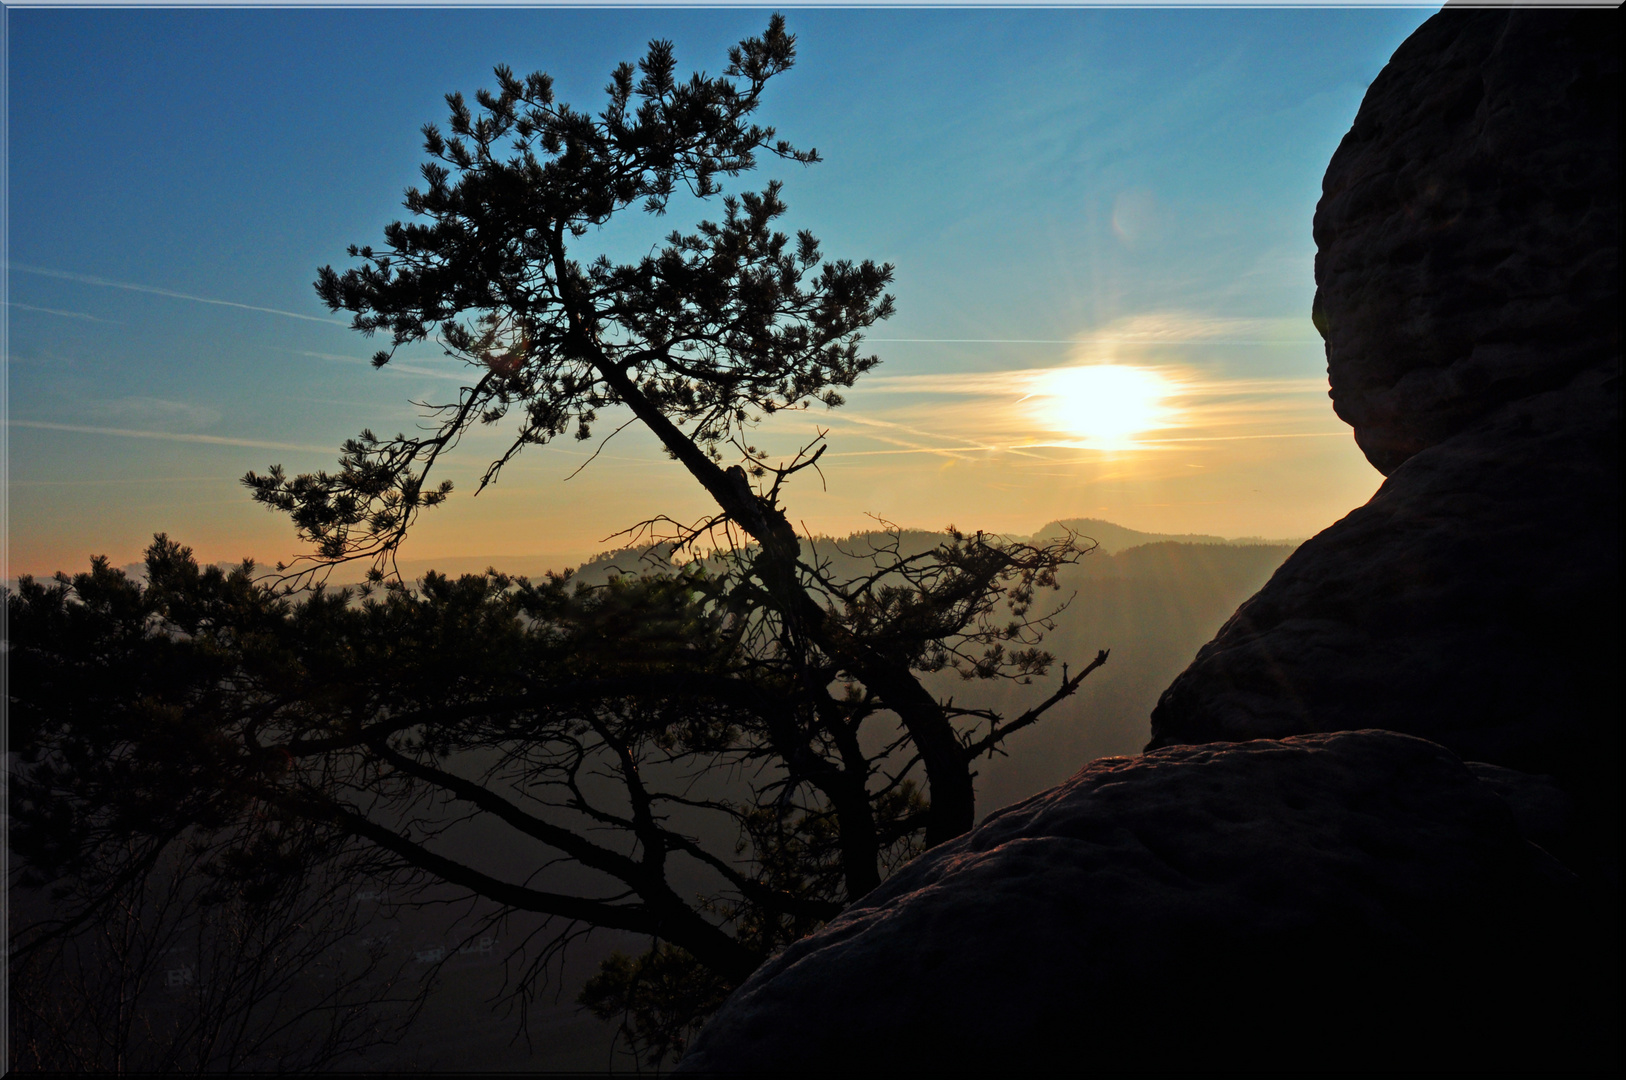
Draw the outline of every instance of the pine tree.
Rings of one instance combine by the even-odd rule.
[[[1077,689],[1105,652],[1015,718],[938,699],[921,679],[951,668],[969,679],[1035,679],[1051,668],[1034,599],[1081,550],[1069,540],[1041,547],[955,531],[934,550],[909,550],[896,530],[835,553],[798,534],[782,502],[790,481],[819,461],[823,437],[777,464],[750,444],[752,430],[781,412],[842,405],[841,393],[880,361],[860,350],[863,332],[893,313],[891,265],[825,259],[813,233],[780,231],[787,209],[779,182],[735,195],[723,188],[767,154],[808,166],[820,160],[753,122],[768,83],[792,67],[796,43],[777,14],[764,34],[731,48],[723,74],[678,80],[672,44],[655,40],[641,61],[616,68],[596,116],[556,101],[549,76],[496,69],[497,90],[449,97],[450,134],[425,126],[423,179],[378,247],[351,247],[356,266],[318,271],[317,294],[363,333],[388,335],[373,363],[385,367],[402,346],[432,339],[469,366],[471,384],[436,412],[431,434],[383,439],[368,431],[344,444],[338,470],[288,477],[280,467],[244,478],[255,500],[288,514],[314,552],[299,581],[347,559],[371,560],[375,593],[364,600],[321,591],[270,620],[275,632],[220,638],[259,697],[216,741],[281,770],[255,774],[258,797],[430,875],[517,910],[649,935],[651,951],[605,965],[584,999],[602,1015],[623,1015],[652,1056],[680,1050],[687,1031],[770,954],[828,919],[915,852],[963,833],[975,822],[974,763]],[[669,557],[714,547],[711,558],[666,563],[591,589],[566,579],[426,578],[416,591],[389,576],[395,551],[420,513],[451,494],[431,473],[471,425],[518,420],[512,443],[483,473],[482,489],[525,447],[568,435],[587,440],[610,409],[641,423],[717,508],[702,521],[680,526],[657,514],[637,527]],[[437,842],[434,808],[476,812],[613,884],[598,895],[566,894],[491,876]],[[596,227],[629,214],[665,215],[679,194],[721,202],[722,218],[669,234],[642,260],[619,264],[589,250]],[[252,676],[271,640],[291,660],[273,680]],[[697,874],[708,883],[698,898],[679,884]]]

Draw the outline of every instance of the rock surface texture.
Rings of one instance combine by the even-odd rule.
[[[1618,19],[1615,12],[1447,10],[1420,26],[1374,82],[1328,170],[1316,216],[1316,321],[1326,340],[1333,404],[1386,481],[1372,500],[1302,546],[1167,689],[1152,716],[1153,747],[1377,726],[1433,738],[1468,758],[1555,777],[1585,806],[1598,851],[1616,853],[1620,631],[1620,192]]]
[[[1162,695],[1144,756],[1097,760],[1064,784],[993,815],[973,832],[931,850],[750,977],[693,1043],[680,1072],[985,1073],[1135,1070],[1551,1070],[1618,1068],[1618,848],[1615,844],[1620,656],[1619,21],[1614,12],[1451,10],[1426,21],[1378,76],[1329,168],[1317,217],[1317,324],[1325,335],[1334,405],[1386,482],[1371,501],[1301,547]]]
[[[789,947],[738,990],[694,1043],[680,1072],[915,1070],[932,1073],[1159,1068],[1493,1068],[1558,1065],[1594,1038],[1598,1016],[1566,960],[1584,901],[1576,878],[1522,838],[1508,805],[1449,750],[1395,733],[1367,731],[1162,750],[1136,758],[1100,758],[1066,783],[991,816],[981,827],[914,860],[818,933]]]
[[[1619,57],[1611,13],[1447,11],[1418,28],[1374,80],[1351,129],[1330,161],[1314,221],[1317,293],[1313,317],[1325,337],[1334,406],[1374,465],[1387,476],[1412,455],[1465,430],[1500,405],[1564,386],[1586,368],[1618,358],[1620,168],[1618,134]]]

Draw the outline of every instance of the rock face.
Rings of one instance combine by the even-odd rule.
[[[793,945],[737,991],[696,1041],[679,1071],[927,1072],[1154,1068],[1389,1068],[1563,1066],[1596,1051],[1598,1009],[1575,989],[1587,979],[1571,969],[1580,890],[1573,876],[1520,836],[1510,807],[1447,750],[1420,739],[1367,731],[1156,751],[1139,758],[1098,759],[1067,783],[993,815],[980,828],[915,860],[812,937]]]
[[[1353,125],[1330,162],[1313,224],[1317,246],[1315,320],[1325,337],[1334,406],[1374,465],[1387,476],[1410,456],[1457,433],[1502,404],[1564,386],[1583,369],[1618,358],[1620,175],[1618,131],[1619,56],[1612,12],[1446,11],[1425,23],[1402,45],[1372,84]]]
[[[1069,1073],[1093,1070],[1618,1070],[1618,739],[1620,499],[1618,20],[1611,12],[1446,10],[1422,25],[1375,82],[1329,170],[1317,218],[1317,323],[1326,338],[1334,405],[1386,482],[1371,502],[1301,546],[1162,695],[1143,757],[1099,759],[1064,784],[995,814],[973,832],[931,850],[751,976],[696,1040],[678,1071]]]
[[[1447,11],[1420,26],[1376,80],[1329,168],[1316,218],[1317,323],[1325,337],[1334,405],[1386,481],[1373,500],[1302,546],[1169,687],[1152,715],[1153,747],[1378,726],[1438,740],[1468,758],[1555,777],[1585,805],[1603,850],[1616,850],[1620,629],[1619,55],[1614,12]]]

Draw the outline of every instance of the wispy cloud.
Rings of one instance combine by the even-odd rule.
[[[832,427],[844,426],[875,442],[886,444],[890,449],[834,452],[830,457],[861,457],[888,454],[933,454],[956,458],[965,458],[992,453],[1026,454],[1030,448],[1007,439],[1000,441],[977,440],[974,433],[962,433],[958,438],[908,424],[866,416],[850,414],[827,418],[826,423]]]
[[[1010,369],[993,372],[960,373],[948,372],[871,376],[850,393],[854,396],[861,394],[970,396],[1009,399],[1031,394],[1056,372],[1056,367]],[[1170,382],[1173,395],[1180,398],[1215,397],[1241,397],[1326,396],[1327,384],[1325,377],[1259,379],[1231,379],[1203,377],[1185,368],[1149,365],[1161,371]]]
[[[1016,387],[1025,387],[1042,373],[1054,369],[1018,369],[995,372],[961,373],[949,372],[935,372],[915,374],[869,376],[851,392],[849,396],[864,394],[916,394],[1002,397],[1027,392]]]
[[[1056,454],[1154,454],[1205,444],[1240,444],[1261,440],[1347,438],[1347,431],[1329,409],[1325,376],[1226,378],[1206,366],[1141,360],[1132,352],[1119,354],[1114,363],[1155,373],[1165,389],[1144,428],[1131,436],[1111,437],[1105,431],[1082,437],[1076,419],[1089,411],[1069,402],[1069,381],[1056,379],[1081,363],[972,372],[938,372],[872,376],[851,391],[856,408],[819,419],[821,423],[843,432],[845,445],[831,457],[935,454],[946,458],[986,460],[991,453],[1013,464],[1020,459],[1053,459]],[[1236,320],[1146,321],[1127,328],[1146,341],[1209,337],[1237,331]]]
[[[1126,344],[1169,346],[1233,345],[1319,344],[1319,340],[1309,332],[1308,320],[1299,318],[1244,318],[1212,316],[1182,312],[1150,312],[1118,319],[1102,327],[1079,336],[1080,345],[1103,345]]]
[[[176,484],[198,485],[207,484],[237,484],[237,478],[218,475],[200,476],[137,477],[122,476],[102,477],[90,479],[60,480],[10,480],[10,487],[52,487],[118,486]]]
[[[1308,331],[1306,318],[1242,318],[1198,315],[1186,312],[1154,312],[1125,317],[1070,338],[1048,339],[1016,338],[913,338],[867,337],[866,342],[888,343],[1091,346],[1124,345],[1169,346],[1224,346],[1319,345],[1321,341]]]
[[[1023,339],[1001,338],[899,338],[867,337],[863,339],[867,343],[913,343],[936,344],[1036,344],[1069,345],[1077,344],[1077,339]]]
[[[66,281],[155,295],[201,303],[266,313],[306,321],[349,327],[348,322],[233,301],[204,297],[172,290],[71,272],[11,263],[10,270]]]
[[[48,314],[73,319],[101,323],[118,323],[115,321],[84,313],[44,307],[13,301],[6,301],[6,305],[16,309]]]
[[[392,360],[380,370],[397,373],[420,375],[462,382],[467,382],[463,374],[434,370]],[[296,355],[317,359],[353,364],[359,364],[372,367],[371,359],[367,358],[305,350],[289,350]]]
[[[134,396],[117,399],[85,402],[84,407],[87,411],[110,420],[171,430],[205,428],[219,422],[223,417],[218,410],[208,406],[147,396]]]
[[[311,445],[198,434],[105,427],[12,419],[8,419],[0,422],[12,427],[68,432],[104,436],[151,439],[191,443],[265,449],[332,453],[335,448]]]
[[[1259,432],[1246,434],[1225,436],[1204,436],[1157,438],[1149,441],[1144,445],[1155,446],[1164,444],[1245,441],[1272,439],[1325,438],[1329,437],[1350,438],[1349,431],[1321,431],[1319,432],[1297,432],[1281,433]]]
[[[1324,399],[1329,391],[1326,376],[1310,377],[1265,379],[1231,379],[1187,380],[1179,383],[1179,394],[1185,397],[1210,396],[1254,396],[1289,397],[1309,395]]]

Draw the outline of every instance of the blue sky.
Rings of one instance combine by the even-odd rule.
[[[1365,499],[1379,482],[1326,403],[1323,354],[1306,317],[1313,289],[1310,222],[1325,166],[1377,70],[1431,10],[790,10],[799,63],[772,88],[761,118],[827,159],[811,169],[775,162],[732,188],[784,178],[790,225],[814,230],[828,255],[894,262],[898,315],[873,333],[883,366],[833,415],[776,417],[763,441],[787,449],[824,422],[832,430],[827,483],[791,493],[791,510],[817,532],[863,528],[868,512],[912,526],[1032,531],[1055,517],[1098,516],[1145,529],[1290,536],[1310,534]],[[210,559],[283,558],[296,551],[288,525],[247,501],[235,478],[278,461],[300,471],[331,464],[339,441],[365,426],[393,431],[414,423],[410,400],[455,393],[461,370],[427,345],[402,355],[399,372],[373,373],[360,362],[374,347],[321,307],[309,285],[319,264],[343,264],[345,244],[375,242],[421,162],[419,126],[444,120],[443,94],[488,85],[494,63],[554,74],[561,99],[596,110],[609,70],[657,36],[674,40],[681,68],[722,69],[727,45],[764,27],[768,10],[179,10],[18,10],[9,13],[10,571],[79,567],[93,550],[132,562],[153,531],[166,530]],[[450,474],[464,492],[425,520],[406,557],[575,555],[642,517],[699,515],[705,504],[652,446],[629,431],[573,481],[579,446],[535,451],[476,501],[467,482],[498,440],[470,440]],[[1046,429],[1047,371],[1099,361],[1148,366],[1175,388],[1156,437],[1114,446]],[[667,218],[635,220],[582,242],[623,258],[719,209],[675,202]]]

